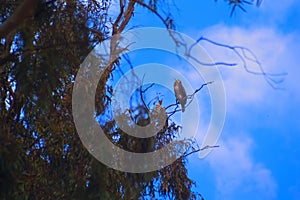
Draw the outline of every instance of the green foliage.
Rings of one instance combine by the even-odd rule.
[[[16,22],[7,35],[0,40],[0,175],[0,199],[126,199],[153,198],[158,196],[162,199],[169,197],[173,199],[197,199],[196,195],[190,190],[194,182],[187,177],[186,158],[181,158],[172,164],[158,171],[141,174],[125,173],[111,169],[94,159],[83,146],[76,132],[72,116],[71,97],[75,77],[81,63],[94,46],[109,37],[111,33],[121,33],[132,18],[135,6],[139,5],[152,12],[163,21],[167,28],[175,29],[170,13],[165,18],[158,13],[158,0],[142,1],[120,1],[120,12],[115,21],[108,13],[111,4],[110,0],[95,1],[51,0],[41,1],[36,5],[34,14]],[[145,152],[156,150],[172,141],[178,132],[178,127],[175,123],[166,124],[157,136],[145,139],[138,139],[123,133],[116,125],[114,120],[105,120],[103,127],[108,138],[118,146],[128,151]],[[114,64],[108,67],[98,85],[96,100],[96,109],[99,116],[103,114],[110,109],[110,98],[112,91],[109,81],[111,74],[119,62],[117,59]],[[19,6],[19,1],[10,0],[1,2],[0,9],[0,28]],[[234,10],[236,6],[240,7],[248,1],[229,1]],[[124,119],[130,119],[129,115],[120,112]],[[116,135],[118,140],[113,139]],[[156,114],[157,120],[160,116]]]
[[[137,199],[141,197],[160,195],[162,199],[170,195],[177,199],[195,199],[195,194],[191,191],[192,181],[187,176],[185,165],[185,159],[179,159],[173,164],[159,171],[142,174],[133,174],[116,171],[107,167],[96,160],[89,154],[83,146],[76,132],[72,117],[71,97],[75,76],[80,64],[92,48],[98,43],[109,37],[111,24],[107,11],[111,1],[104,0],[100,2],[96,1],[54,1],[42,1],[38,4],[34,15],[18,25],[18,29],[12,30],[13,38],[12,43],[8,43],[8,36],[1,40],[0,54],[1,58],[0,65],[0,146],[0,199]],[[108,137],[112,138],[113,133],[121,136],[121,140],[115,143],[123,148],[130,148],[144,153],[150,149],[143,149],[150,141],[152,145],[152,150],[169,141],[177,130],[174,124],[165,128],[166,136],[162,134],[153,142],[155,138],[143,141],[145,145],[134,146],[120,130],[113,132],[114,122],[106,121],[104,126]],[[107,81],[112,71],[108,71],[107,77],[99,82],[97,102],[97,109],[101,115],[109,108],[110,103],[107,90]],[[12,1],[0,5],[1,14],[0,19],[2,23],[8,19],[18,4]],[[157,1],[151,1],[151,8],[155,9]],[[86,22],[93,22],[88,27]]]

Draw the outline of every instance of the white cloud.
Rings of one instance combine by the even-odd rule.
[[[300,59],[297,53],[297,49],[300,42],[299,37],[299,33],[282,34],[273,29],[268,28],[250,29],[235,27],[228,27],[222,24],[205,30],[203,35],[217,42],[232,45],[236,45],[246,47],[253,51],[266,72],[273,73],[279,73],[286,72],[289,74],[284,77],[286,81],[282,85],[288,92],[292,92],[295,98],[300,98],[300,95],[295,92],[296,81],[300,75],[297,69]],[[273,90],[265,80],[263,76],[255,75],[249,73],[245,71],[240,62],[238,67],[219,67],[223,76],[228,99],[228,108],[233,111],[240,106],[243,106],[250,103],[253,107],[262,105],[262,102],[274,101],[274,97],[279,101],[278,95],[283,97],[286,93]],[[229,49],[220,48],[210,44],[203,42],[203,45],[212,57],[214,61],[219,61],[236,62],[241,60]],[[256,64],[249,62],[248,65],[251,70],[256,71],[260,68]],[[284,100],[289,101],[286,97]],[[280,77],[277,78],[279,81]]]
[[[222,24],[210,28],[204,31],[206,36],[215,41],[231,45],[237,45],[246,47],[250,49],[254,52],[266,71],[272,73],[276,73],[287,72],[288,74],[285,78],[283,86],[285,91],[274,90],[261,76],[250,74],[244,70],[241,66],[231,68],[225,67],[220,67],[224,82],[227,95],[227,109],[228,113],[232,118],[229,126],[231,130],[240,130],[247,131],[247,127],[259,126],[274,127],[287,126],[280,121],[272,122],[267,123],[256,119],[256,117],[266,113],[273,113],[273,119],[287,118],[291,116],[291,111],[295,113],[300,109],[296,105],[300,102],[300,95],[298,85],[300,73],[299,68],[300,58],[298,54],[300,42],[300,33],[296,31],[292,33],[286,34],[271,28],[253,28],[229,27]],[[248,137],[240,136],[240,133],[230,133],[231,138],[226,139],[226,134],[222,135],[223,141],[218,142],[222,148],[216,150],[207,158],[215,175],[218,192],[217,199],[250,199],[276,199],[277,185],[273,178],[270,170],[263,165],[262,161],[258,162],[252,157],[251,152],[255,143]],[[206,44],[205,46],[215,61],[224,61],[233,62],[239,59],[230,50],[222,49]],[[257,70],[257,65],[249,64],[252,70]],[[283,133],[283,139],[288,140],[289,134]],[[264,147],[259,146],[256,152],[264,151]],[[253,138],[255,139],[257,132],[253,132]]]
[[[266,147],[260,144],[260,139],[268,134],[276,137],[277,132],[272,128],[289,126],[286,121],[293,121],[294,125],[299,128],[298,118],[300,97],[299,88],[299,82],[300,72],[299,67],[300,59],[299,55],[300,39],[300,30],[291,30],[291,25],[288,30],[282,30],[278,28],[290,16],[289,9],[296,4],[297,0],[289,0],[285,2],[280,1],[276,2],[270,0],[266,0],[257,12],[263,13],[248,20],[252,22],[243,27],[229,26],[221,24],[208,28],[200,33],[216,42],[232,45],[244,46],[252,50],[266,71],[272,73],[288,72],[282,85],[285,89],[285,91],[274,90],[261,76],[250,74],[244,70],[241,66],[231,68],[229,67],[219,67],[222,74],[227,95],[227,109],[232,121],[226,123],[225,128],[230,128],[224,131],[220,143],[220,148],[215,149],[205,160],[207,160],[215,176],[217,190],[216,199],[276,199],[277,193],[277,184],[273,177],[272,172],[263,164],[264,160],[258,161],[252,154],[252,150],[265,156]],[[219,61],[236,62],[239,58],[228,49],[216,48],[215,46],[201,43],[208,51],[215,61]],[[248,130],[255,130],[264,126],[268,130],[273,130],[264,132],[262,136],[260,131],[253,131],[251,137],[245,135],[238,132],[230,133],[230,138],[226,137],[226,132],[234,130],[242,130],[246,132],[251,132]],[[295,140],[296,136],[286,131],[277,130],[284,135],[279,138],[286,142],[290,136]],[[290,187],[289,193],[296,195],[298,194],[299,183]],[[283,178],[277,176],[279,193],[286,189],[281,183]],[[265,118],[260,116],[270,114],[272,119],[277,121],[269,121]],[[276,165],[280,164],[275,158],[273,159],[272,169],[276,169]],[[257,65],[251,64],[248,66],[253,70],[257,70]],[[254,141],[256,137],[260,137],[256,147]],[[278,149],[282,149],[282,144],[273,144],[278,145]],[[269,145],[273,141],[267,141]]]
[[[246,29],[239,27],[228,27],[222,24],[210,28],[204,31],[204,35],[214,41],[221,43],[246,47],[250,49],[254,52],[261,63],[266,72],[275,73],[287,72],[289,74],[285,78],[283,86],[287,91],[274,90],[266,81],[263,76],[256,75],[246,72],[241,63],[236,67],[219,67],[222,74],[227,95],[227,112],[233,121],[224,123],[230,123],[230,127],[235,130],[244,130],[248,127],[262,126],[264,122],[255,118],[270,112],[275,116],[288,116],[295,102],[300,99],[300,94],[297,88],[297,83],[299,75],[298,64],[300,61],[297,49],[300,43],[299,34],[295,33],[287,34],[278,33],[275,29],[267,28]],[[204,42],[203,45],[212,57],[214,61],[220,61],[235,62],[240,59],[233,53],[229,49],[219,48]],[[209,109],[204,107],[205,103],[208,99],[200,99],[209,94],[201,92],[201,96],[199,95],[199,101],[202,117],[211,114]],[[199,76],[186,70],[185,74],[190,78],[191,82],[199,82]],[[206,124],[201,118],[200,125],[200,130],[205,130],[208,126],[209,121],[205,120]],[[254,71],[259,69],[257,65],[249,62],[249,67]],[[272,122],[264,126],[280,126],[280,122],[276,123]],[[204,135],[199,133],[196,138],[201,142]]]
[[[260,163],[256,162],[252,157],[251,152],[254,146],[253,142],[250,138],[244,137],[237,139],[232,139],[220,142],[220,149],[215,149],[207,159],[216,177],[217,199],[272,199],[276,198],[276,194],[277,186],[270,171]]]

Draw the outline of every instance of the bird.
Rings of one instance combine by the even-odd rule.
[[[177,100],[178,100],[181,105],[182,111],[183,113],[185,110],[185,106],[187,101],[187,97],[186,92],[180,80],[176,79],[174,85],[174,91],[176,99]]]
[[[157,103],[155,108],[156,112],[160,113],[162,110],[163,109],[164,109],[162,106],[162,100],[159,100]]]
[[[162,105],[162,100],[159,100],[156,105],[153,113],[153,119],[155,119],[154,122],[156,127],[159,128],[157,131],[164,130],[167,126],[168,128],[168,117],[165,109]]]
[[[164,107],[162,107],[162,100],[159,100],[155,107],[155,114],[159,116],[157,116],[158,119],[162,119],[166,120],[167,118],[167,116],[166,111]]]

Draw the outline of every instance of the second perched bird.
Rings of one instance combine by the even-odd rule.
[[[180,80],[177,79],[174,84],[174,90],[176,99],[178,100],[181,105],[182,109],[182,112],[186,111],[185,110],[185,106],[187,101],[187,97],[186,92]]]

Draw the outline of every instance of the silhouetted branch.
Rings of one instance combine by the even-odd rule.
[[[172,20],[169,16],[165,17],[158,13],[156,9],[145,3],[143,1],[137,0],[136,2],[143,7],[147,9],[157,16],[165,25],[170,36],[174,42],[176,46],[176,53],[180,47],[184,48],[186,56],[201,65],[206,66],[224,66],[233,67],[238,65],[238,63],[224,62],[221,61],[208,63],[202,61],[192,55],[191,56],[191,52],[196,45],[202,41],[204,41],[216,46],[227,49],[231,50],[240,60],[243,64],[243,68],[244,68],[246,72],[256,75],[262,75],[267,82],[272,88],[277,89],[283,89],[276,86],[276,85],[284,81],[282,77],[287,75],[287,73],[276,73],[278,74],[267,73],[264,69],[262,65],[254,53],[248,48],[240,46],[233,46],[226,44],[219,43],[205,37],[200,37],[195,43],[190,46],[188,46],[180,34],[174,31],[175,27]],[[252,1],[244,0],[235,0],[228,3],[233,6],[233,11],[236,6],[243,10],[245,9],[241,6],[244,4],[252,4],[256,1],[256,6],[260,6],[262,0],[250,0]],[[247,62],[251,62],[257,65],[259,69],[259,72],[250,70]],[[276,79],[280,78],[280,80]]]
[[[238,8],[244,12],[246,12],[246,8],[245,10],[244,5],[253,5],[254,2],[257,2],[255,3],[257,7],[259,7],[262,1],[263,0],[225,0],[223,1],[228,2],[228,4],[232,6],[230,14],[230,16],[232,16],[236,9],[237,8]],[[218,0],[214,0],[216,1]]]
[[[189,101],[186,106],[187,108],[193,100],[195,94],[199,92],[203,87],[209,84],[211,84],[214,82],[212,81],[205,83],[201,85],[201,87],[195,90],[192,94],[188,95],[187,94],[187,99],[188,97]],[[174,110],[166,114],[170,115],[169,116],[169,117],[176,113],[177,112],[181,111],[181,109],[176,109],[178,108],[180,103],[177,100],[176,103],[172,104],[171,104],[164,109],[168,110],[166,109],[176,106]]]
[[[194,150],[186,154],[185,154],[182,156],[180,157],[186,157],[190,155],[204,150],[212,148],[218,148],[219,146],[220,145],[216,145],[210,146],[211,145],[207,145],[202,148],[198,149],[196,149]]]
[[[187,56],[193,58],[190,54],[190,53],[195,46],[202,41],[204,41],[219,47],[231,50],[240,60],[243,64],[243,68],[244,68],[246,72],[256,75],[262,75],[267,82],[272,88],[277,89],[282,89],[274,85],[281,83],[283,80],[283,78],[281,78],[282,77],[287,75],[287,73],[276,73],[278,74],[269,73],[265,72],[265,71],[262,65],[254,53],[248,48],[241,46],[233,46],[216,42],[207,38],[202,36],[195,43],[189,47],[189,49],[187,53]],[[251,70],[249,68],[247,61],[252,62],[258,66],[259,70],[259,72]],[[214,62],[216,63],[207,64],[204,64],[208,66],[215,65],[221,65],[219,64],[225,65],[221,62]],[[232,63],[228,63],[227,66],[233,66],[237,64]],[[275,77],[279,77],[282,79],[276,81]]]

